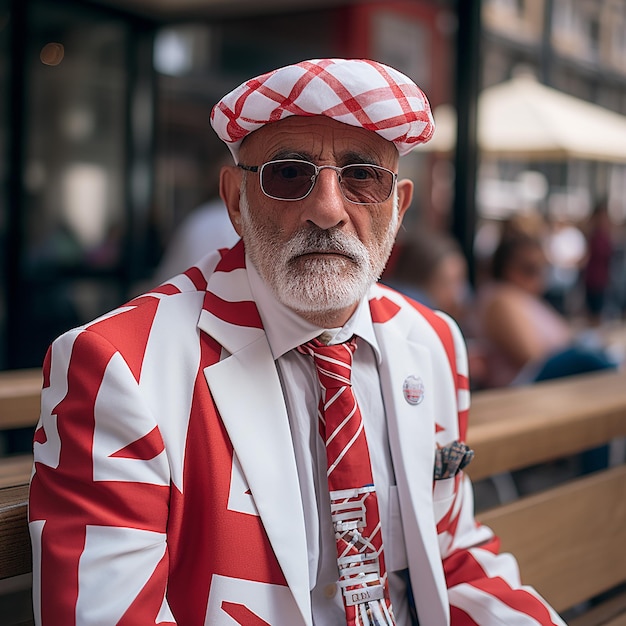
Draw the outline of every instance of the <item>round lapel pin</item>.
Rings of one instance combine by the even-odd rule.
[[[405,380],[403,384],[403,392],[405,400],[411,405],[418,405],[424,400],[425,388],[422,380],[419,376],[410,375]]]

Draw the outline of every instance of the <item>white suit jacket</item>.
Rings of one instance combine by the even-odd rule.
[[[47,625],[143,624],[312,626],[304,517],[288,417],[276,367],[248,283],[242,242],[235,248],[208,256],[198,266],[97,320],[63,335],[52,344],[45,361],[41,420],[35,435],[35,462],[29,514],[34,564],[34,600],[36,623]],[[386,288],[374,286],[368,299],[382,356],[380,375],[412,590],[421,626],[457,624],[562,624],[557,615],[530,589],[521,587],[514,558],[497,554],[498,542],[489,529],[475,524],[470,484],[462,474],[433,483],[435,447],[464,438],[469,401],[466,354],[462,338],[454,323]],[[423,399],[417,404],[407,402],[402,383],[412,376],[423,383]]]

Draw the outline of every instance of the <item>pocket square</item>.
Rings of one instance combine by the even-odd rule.
[[[434,480],[441,480],[455,476],[458,472],[468,465],[474,456],[474,451],[465,444],[459,441],[454,441],[443,447],[438,447],[435,452]]]

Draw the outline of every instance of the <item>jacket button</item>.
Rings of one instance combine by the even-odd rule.
[[[329,584],[324,587],[324,594],[326,598],[330,599],[334,597],[336,593],[337,589],[337,585],[335,584]]]

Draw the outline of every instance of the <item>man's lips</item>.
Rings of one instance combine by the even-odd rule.
[[[296,259],[309,257],[316,256],[335,256],[343,258],[354,262],[355,260],[352,256],[342,251],[334,249],[326,249],[322,250],[309,250],[298,254],[293,258]]]

